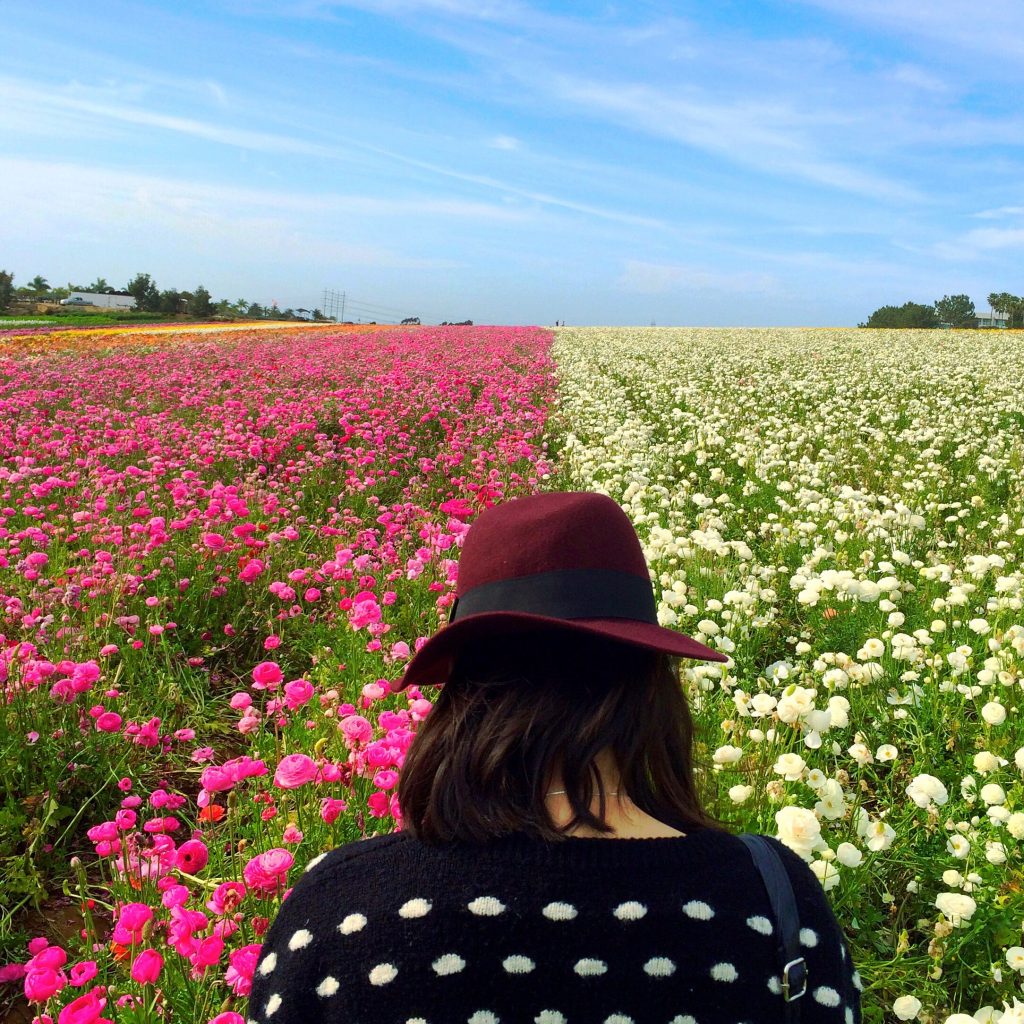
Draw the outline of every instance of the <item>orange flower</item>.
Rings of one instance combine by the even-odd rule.
[[[829,619],[836,617],[839,614],[837,609],[833,608],[828,608],[824,610],[823,615],[824,618]]]
[[[124,944],[113,941],[110,944],[110,948],[116,962],[121,962],[131,958],[131,948]]]
[[[223,806],[216,804],[210,804],[200,810],[198,817],[200,821],[209,822],[218,822],[225,816],[225,810]]]

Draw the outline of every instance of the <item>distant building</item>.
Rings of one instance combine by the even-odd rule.
[[[133,309],[137,306],[135,296],[123,293],[108,294],[73,291],[69,296],[69,300],[75,300],[64,304],[79,304],[76,300],[81,299],[83,304],[106,308],[125,309]]]
[[[990,310],[989,316],[977,316],[975,325],[977,328],[1006,329],[1008,325],[1008,314],[997,310]]]

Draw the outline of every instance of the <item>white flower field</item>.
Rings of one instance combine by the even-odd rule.
[[[684,662],[710,810],[738,827],[777,836],[804,856],[825,888],[850,940],[864,983],[865,1018],[950,1022],[1024,1022],[1024,609],[1024,368],[1017,331],[584,329],[558,330],[559,404],[548,424],[561,489],[599,490],[620,501],[637,526],[660,588],[659,619],[731,655],[729,665]]]

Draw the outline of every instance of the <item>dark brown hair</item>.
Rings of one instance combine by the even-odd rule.
[[[692,760],[693,723],[674,657],[597,637],[553,631],[470,642],[458,655],[449,678],[406,753],[397,788],[404,830],[428,843],[480,842],[514,832],[554,841],[566,838],[547,812],[545,796],[552,772],[559,769],[574,816],[563,829],[582,824],[606,833],[613,828],[590,811],[596,782],[604,815],[604,788],[593,759],[609,747],[620,773],[620,792],[655,819],[684,832],[702,828],[729,829],[701,806]]]

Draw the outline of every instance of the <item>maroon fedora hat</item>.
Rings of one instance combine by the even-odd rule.
[[[455,656],[467,639],[553,629],[596,635],[685,658],[725,662],[729,657],[685,635],[659,625],[653,586],[638,536],[628,516],[610,496],[587,492],[548,492],[508,501],[483,511],[468,530],[460,556],[455,601],[451,607],[448,624],[432,636],[413,657],[396,689],[446,682]]]

